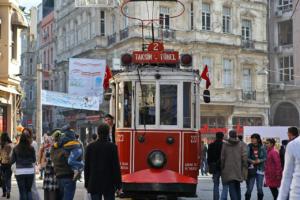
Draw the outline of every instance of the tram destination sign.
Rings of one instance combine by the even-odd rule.
[[[177,64],[179,61],[179,53],[176,51],[134,51],[133,54],[133,60],[132,62],[136,64]]]

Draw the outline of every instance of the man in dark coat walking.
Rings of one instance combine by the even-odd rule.
[[[87,190],[91,195],[92,200],[101,200],[103,195],[105,200],[115,200],[115,192],[120,193],[121,189],[121,174],[119,161],[117,149],[116,145],[108,141],[109,133],[109,126],[105,124],[101,124],[98,128],[98,140],[88,145],[86,150],[85,159],[85,167],[84,171],[85,177],[85,186]]]
[[[213,181],[214,185],[213,190],[213,199],[216,200],[220,200],[219,187],[221,175],[221,155],[222,147],[223,143],[224,133],[220,132],[216,132],[216,140],[208,146],[208,155],[207,159],[209,170],[209,174],[210,172],[213,176]],[[227,199],[228,191],[228,185],[223,184],[223,188],[221,196],[221,200]]]

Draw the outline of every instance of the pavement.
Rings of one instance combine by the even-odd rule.
[[[200,177],[199,178],[199,183],[197,189],[198,198],[193,198],[190,200],[213,200],[213,188],[212,177],[210,176],[202,176]],[[77,187],[75,196],[74,200],[86,200],[86,191],[84,187],[83,182],[77,182]],[[11,199],[14,200],[18,200],[19,198],[18,190],[16,181],[14,178],[12,181],[12,186]],[[41,199],[41,200],[44,199],[43,196],[42,181],[40,180],[36,180],[37,186]],[[269,189],[268,188],[264,188],[265,200],[272,200],[273,198]],[[242,196],[244,196],[246,189],[246,185],[247,184],[243,183],[241,188],[242,190]],[[251,200],[256,200],[256,187],[254,187]],[[0,200],[5,199],[7,198],[0,197]],[[0,192],[0,196],[2,196],[2,192]],[[227,200],[230,200],[229,196]],[[220,191],[221,193],[221,189],[220,187]]]

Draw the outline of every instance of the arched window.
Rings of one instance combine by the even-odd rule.
[[[299,119],[299,113],[296,107],[292,103],[284,102],[285,103],[281,103],[277,108],[275,112],[274,119],[274,125],[283,126],[294,126],[298,127],[300,126]]]

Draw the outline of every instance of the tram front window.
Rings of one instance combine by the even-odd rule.
[[[131,127],[131,120],[132,98],[132,82],[125,82],[124,85],[124,127]]]
[[[163,125],[177,125],[177,85],[160,85],[160,124]]]
[[[155,111],[156,113],[155,106],[155,101],[156,103],[155,97],[156,93],[156,89],[154,84],[145,84],[140,86],[142,90],[139,97],[139,124],[142,125],[155,125]]]

